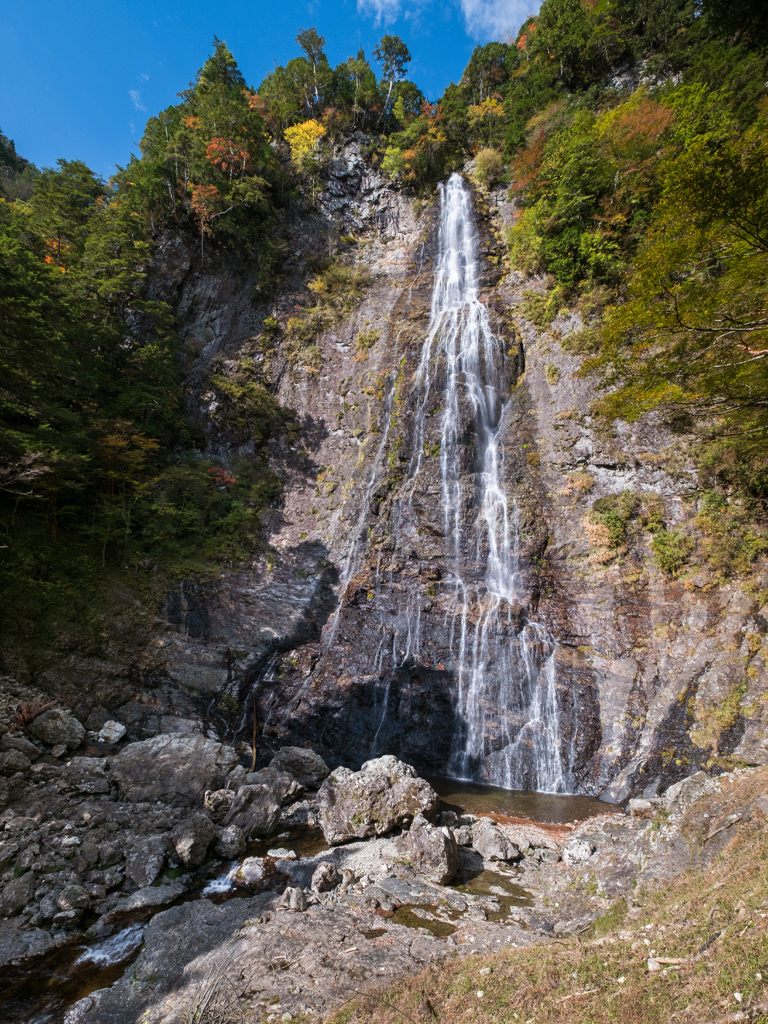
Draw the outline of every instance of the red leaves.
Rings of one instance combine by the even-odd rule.
[[[206,157],[212,164],[231,177],[234,171],[241,172],[247,170],[250,160],[250,154],[246,149],[234,141],[223,137],[213,137],[206,147]]]
[[[210,467],[207,472],[212,481],[216,486],[227,489],[238,484],[238,480],[221,467]]]

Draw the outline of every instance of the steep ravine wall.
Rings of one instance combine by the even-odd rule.
[[[235,570],[178,587],[155,618],[118,599],[105,648],[74,647],[36,679],[19,662],[20,697],[42,690],[97,718],[109,710],[138,738],[160,731],[200,728],[200,716],[229,737],[236,731],[247,752],[255,735],[257,760],[285,742],[312,742],[330,759],[356,766],[372,754],[395,753],[425,772],[442,772],[463,724],[457,715],[456,681],[451,669],[452,600],[440,511],[438,409],[427,419],[420,489],[406,502],[407,469],[412,453],[417,370],[429,318],[436,245],[437,202],[413,202],[365,164],[356,145],[350,143],[334,163],[317,209],[286,210],[283,226],[288,255],[276,295],[263,300],[248,269],[223,271],[212,262],[202,273],[181,241],[169,238],[161,246],[154,289],[176,306],[190,354],[190,400],[207,436],[208,453],[225,459],[250,447],[226,429],[205,386],[206,366],[253,355],[265,316],[284,324],[302,300],[311,262],[328,244],[328,226],[355,236],[354,258],[371,270],[373,281],[352,313],[316,340],[324,359],[318,373],[286,365],[279,341],[262,368],[282,404],[295,412],[301,430],[271,447],[271,460],[285,482],[283,500],[265,522],[272,553]],[[581,521],[595,498],[627,489],[661,494],[671,524],[691,514],[688,498],[696,480],[677,439],[656,421],[607,428],[590,417],[593,383],[577,376],[580,361],[559,343],[577,320],[561,318],[545,333],[521,316],[522,291],[532,284],[507,267],[500,233],[510,208],[502,193],[476,196],[483,273],[482,292],[495,334],[505,340],[510,410],[504,443],[509,499],[519,508],[521,572],[526,590],[518,615],[535,616],[555,637],[557,690],[578,789],[616,799],[689,774],[716,754],[752,764],[768,761],[766,633],[768,624],[752,594],[768,585],[768,576],[720,588],[705,571],[684,585],[663,575],[650,558],[649,535],[638,535],[623,555],[604,564],[595,559]],[[369,328],[379,337],[364,359],[355,359],[354,337]],[[461,447],[471,495],[472,440],[468,422]],[[573,472],[590,475],[589,492],[573,486]]]

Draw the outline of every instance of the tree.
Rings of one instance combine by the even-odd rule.
[[[710,22],[718,32],[730,37],[737,35],[746,40],[750,46],[764,50],[768,47],[768,9],[762,0],[702,0],[701,7]]]
[[[723,94],[709,94],[702,87],[686,87],[671,101],[678,116],[675,135],[679,149],[668,156],[659,172],[664,191],[650,231],[646,234],[628,284],[627,301],[610,312],[601,331],[603,351],[590,365],[601,372],[607,382],[618,386],[602,401],[605,412],[631,419],[654,407],[686,413],[711,436],[728,437],[744,458],[756,456],[765,464],[768,453],[768,131],[768,119],[763,115],[744,133],[729,112]]]
[[[324,49],[325,45],[325,38],[320,35],[314,27],[307,30],[300,30],[296,37],[296,41],[304,52],[312,68],[314,106],[316,110],[320,109],[322,102],[322,90],[327,83],[330,76],[330,69]]]
[[[406,65],[411,61],[411,55],[405,43],[397,35],[385,35],[374,49],[373,54],[376,60],[381,64],[383,77],[388,83],[388,88],[384,112],[386,117],[389,110],[389,106],[393,88],[395,83],[404,77]]]

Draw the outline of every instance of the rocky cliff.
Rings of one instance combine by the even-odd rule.
[[[760,595],[768,580],[760,570],[722,586],[706,568],[681,580],[663,573],[651,557],[649,524],[638,514],[618,545],[586,517],[597,499],[629,492],[672,525],[694,516],[696,479],[684,438],[652,418],[632,424],[606,424],[591,414],[595,384],[578,374],[581,358],[567,342],[581,322],[565,312],[544,332],[523,316],[525,289],[541,289],[508,266],[501,229],[514,214],[503,193],[473,193],[478,269],[477,296],[498,349],[496,433],[508,537],[515,546],[514,595],[488,618],[489,533],[475,529],[487,497],[487,471],[477,440],[478,411],[465,382],[459,384],[450,453],[445,434],[451,359],[435,356],[425,391],[424,347],[435,317],[434,280],[440,256],[440,198],[412,200],[366,163],[359,141],[339,150],[315,206],[285,208],[282,226],[283,265],[271,292],[248,266],[199,265],[182,239],[167,237],[160,245],[152,290],[175,306],[188,354],[190,410],[203,428],[208,452],[225,461],[253,451],[253,440],[211,390],[211,373],[234,377],[245,359],[293,418],[293,428],[270,444],[270,460],[283,481],[283,498],[264,520],[270,551],[217,577],[184,582],[153,616],[119,593],[101,646],[76,642],[45,670],[33,674],[21,659],[10,703],[53,695],[68,701],[89,730],[111,717],[127,725],[131,739],[207,724],[262,764],[283,744],[310,742],[332,762],[357,766],[372,755],[393,753],[425,772],[444,773],[480,729],[480,752],[464,762],[478,778],[494,778],[494,760],[512,748],[515,730],[528,729],[515,751],[524,767],[534,756],[547,718],[556,715],[565,788],[617,800],[671,782],[707,764],[764,763],[768,757],[766,631]],[[365,276],[364,294],[296,346],[297,325],[315,266],[328,255]],[[519,686],[534,689],[511,710],[500,684],[482,697],[482,717],[470,722],[462,667],[478,667],[469,648],[482,635],[487,674],[508,678],[528,658]],[[547,673],[550,710],[532,719],[531,704]],[[446,520],[446,481],[454,480],[451,524]],[[469,595],[457,620],[457,578]],[[470,644],[459,653],[458,627]],[[518,778],[536,784],[532,767]]]

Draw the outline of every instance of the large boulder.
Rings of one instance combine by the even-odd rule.
[[[282,747],[269,764],[273,767],[292,775],[303,787],[315,791],[329,775],[330,770],[324,760],[312,750],[299,747]]]
[[[161,873],[165,865],[168,849],[165,841],[161,836],[156,835],[143,838],[131,846],[126,858],[125,873],[137,886],[144,887],[152,885]],[[105,848],[101,847],[101,856]]]
[[[430,815],[437,809],[438,796],[428,783],[417,776],[414,769],[390,754],[364,763],[359,773],[342,767],[332,772],[320,788],[318,795],[319,818],[326,840],[332,844],[384,834],[401,825],[407,824],[419,813]]]
[[[415,871],[437,884],[444,885],[451,881],[458,868],[458,847],[451,828],[430,825],[421,814],[415,816],[410,829],[403,838],[408,860]]]
[[[223,822],[224,826],[235,825],[241,829],[246,838],[263,837],[273,833],[280,819],[281,803],[273,788],[266,785],[245,785],[240,788],[229,812]]]
[[[34,871],[28,871],[19,877],[11,879],[7,884],[0,895],[0,917],[12,916],[18,913],[31,903],[38,884],[38,877]]]
[[[66,711],[61,709],[50,709],[37,717],[29,724],[29,731],[36,737],[50,746],[54,747],[62,745],[69,749],[75,749],[81,744],[86,734],[85,728],[76,718]]]
[[[663,795],[662,799],[663,805],[670,815],[684,815],[689,808],[701,798],[719,789],[719,783],[702,770],[670,786]]]
[[[474,827],[472,845],[485,861],[503,861],[516,860],[520,855],[519,849],[492,820],[483,818]]]
[[[270,766],[248,774],[245,781],[247,785],[260,785],[270,788],[276,800],[283,806],[299,799],[303,792],[303,785],[289,773],[278,768]]]
[[[73,757],[62,772],[62,776],[67,785],[80,792],[95,795],[108,793],[110,787],[106,772],[106,759],[91,757]]]
[[[241,829],[235,825],[230,825],[219,830],[219,833],[213,849],[216,856],[226,859],[233,859],[245,852],[246,847],[246,843],[244,835]]]
[[[231,748],[201,735],[161,734],[146,740],[129,744],[110,761],[111,773],[127,799],[134,802],[150,802],[161,801],[178,804],[202,804],[206,791],[221,788],[228,773],[236,762],[236,754]]]
[[[342,880],[342,876],[336,864],[331,861],[323,861],[318,865],[313,874],[311,880],[311,888],[316,892],[322,893],[331,891],[341,884]]]
[[[176,826],[171,833],[171,840],[178,856],[184,865],[191,868],[198,867],[205,861],[210,847],[218,837],[218,830],[206,815],[198,813]]]

